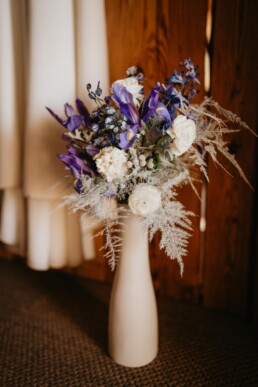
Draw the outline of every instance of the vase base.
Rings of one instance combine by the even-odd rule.
[[[144,358],[138,358],[137,360],[137,356],[131,357],[117,357],[110,354],[111,357],[114,362],[119,365],[130,368],[139,368],[147,365],[154,361],[157,356],[158,352],[158,350],[151,356],[147,356]]]

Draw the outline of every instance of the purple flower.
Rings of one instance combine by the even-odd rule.
[[[193,88],[191,88],[188,95],[188,100],[190,100],[194,98],[194,97],[198,92],[198,90],[196,90]]]
[[[111,100],[111,96],[106,96],[104,99],[105,102],[108,106],[110,104]]]
[[[81,116],[82,115],[84,118],[84,120],[86,127],[90,127],[91,121],[90,114],[84,103],[78,97],[75,102],[76,102],[77,109]]]
[[[91,145],[88,145],[85,147],[85,151],[93,158],[95,155],[99,153],[100,149],[93,145],[93,144],[89,144]]]
[[[172,105],[176,108],[179,108],[180,106],[181,99],[181,95],[174,87],[170,85],[167,87],[164,85],[162,85],[161,88],[161,92],[162,96],[161,100],[167,107],[168,103]]]
[[[113,94],[112,98],[115,103],[117,104],[120,109],[121,113],[128,119],[130,123],[135,125],[139,123],[139,113],[135,106],[133,102],[133,97],[131,93],[123,86],[121,84],[115,83],[113,87]]]
[[[171,123],[171,118],[169,112],[166,107],[163,103],[158,103],[157,107],[155,112],[157,116],[161,118],[161,119],[167,123]]]
[[[188,82],[186,78],[184,78],[184,72],[178,73],[175,69],[173,73],[173,74],[170,78],[166,78],[165,81],[167,83],[171,83],[175,85],[186,85]]]
[[[145,101],[143,107],[141,118],[144,122],[147,122],[154,114],[155,113],[158,106],[159,101],[159,97],[160,85],[158,82],[156,85],[151,91]]]
[[[96,174],[94,170],[83,160],[82,160],[74,154],[59,154],[57,155],[71,171],[74,177],[76,178],[80,178],[82,174],[92,177],[96,176]]]
[[[114,84],[113,89],[113,99],[118,105],[123,115],[128,119],[129,123],[130,124],[126,126],[126,130],[119,135],[120,140],[118,144],[121,149],[129,149],[133,144],[136,139],[137,131],[140,126],[140,120],[147,122],[152,116],[156,115],[161,118],[165,122],[170,124],[171,120],[170,115],[165,105],[159,101],[160,94],[159,94],[161,87],[159,82],[150,92],[144,103],[141,115],[139,113],[136,109],[133,103],[133,99],[132,94],[127,91],[126,88],[119,84]]]
[[[189,70],[195,69],[194,68],[195,66],[194,65],[191,59],[192,58],[187,58],[189,59],[185,59],[183,63],[184,66]]]
[[[96,91],[95,92],[98,97],[100,97],[101,96],[103,91],[102,90],[100,87],[100,80],[97,85]]]
[[[182,65],[183,65],[187,68],[188,72],[186,73],[186,77],[194,84],[195,84],[199,85],[200,83],[199,79],[198,81],[199,73],[197,73],[198,67],[199,66],[195,66],[190,58],[187,59],[185,59]]]
[[[119,147],[122,149],[129,149],[133,144],[136,138],[137,131],[139,127],[140,126],[136,125],[134,126],[128,126],[126,131],[120,133],[120,138]]]
[[[79,114],[75,114],[74,110],[71,105],[70,106],[67,102],[64,106],[64,109],[67,120],[62,119],[55,113],[49,108],[47,106],[46,108],[53,117],[63,126],[69,130],[67,131],[73,132],[82,125],[84,119],[83,115]]]
[[[182,97],[180,93],[171,85],[170,84],[167,88],[165,85],[161,85],[161,97],[160,99],[162,102],[167,108],[171,121],[172,122],[174,118],[174,113],[175,109],[180,107],[181,103],[181,99]]]
[[[68,169],[70,169],[72,173],[75,178],[80,178],[82,174],[85,175],[92,177],[96,176],[97,172],[95,163],[90,155],[90,153],[86,153],[81,149],[75,148],[72,144],[68,144],[70,145],[67,145],[68,154],[57,154],[58,158],[62,160]]]
[[[111,145],[112,143],[111,135],[107,134],[109,133],[104,133],[104,134],[98,137],[93,140],[94,146],[97,148],[103,148]]]

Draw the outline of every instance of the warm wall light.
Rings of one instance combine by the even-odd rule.
[[[213,0],[209,0],[208,3],[207,15],[206,22],[206,46],[204,58],[204,89],[206,93],[209,93],[210,89],[210,56],[208,48],[211,40],[212,28],[212,21],[213,13],[212,15]]]
[[[201,213],[199,225],[200,231],[201,233],[205,232],[206,228],[206,201],[207,197],[206,195],[207,191],[206,186],[206,182],[203,182],[201,190],[201,206],[200,213]]]
[[[205,93],[209,93],[210,89],[210,56],[206,47],[204,58],[204,87]]]
[[[212,30],[212,14],[213,0],[209,0],[208,3],[207,15],[206,24],[206,39],[208,44],[210,43]]]
[[[206,22],[206,46],[204,56],[204,90],[206,95],[210,95],[211,81],[211,64],[209,47],[211,42],[212,34],[212,30],[213,12],[212,14],[213,6],[213,0],[208,0],[208,4]],[[201,235],[200,246],[200,251],[199,280],[199,284],[203,284],[205,252],[205,242],[206,220],[206,211],[207,189],[207,184],[206,180],[203,180],[201,190],[201,197],[200,216],[199,227]]]
[[[212,15],[213,0],[209,0],[208,5],[206,23],[206,47],[204,57],[204,89],[205,93],[209,95],[210,91],[211,83],[211,72],[210,59],[209,46],[211,41],[212,27],[212,23],[213,13]],[[201,233],[205,232],[206,228],[206,182],[204,181],[202,185],[201,194],[201,200],[200,219],[199,226]]]

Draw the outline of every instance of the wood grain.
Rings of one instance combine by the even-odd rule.
[[[157,73],[162,81],[167,75],[172,75],[174,69],[179,69],[179,63],[190,56],[194,63],[199,65],[200,79],[203,84],[204,77],[204,55],[206,42],[205,37],[207,6],[207,2],[202,0],[195,1],[194,8],[190,1],[185,1],[177,0],[175,1],[163,0],[158,2],[157,17],[157,63],[158,69]],[[193,191],[191,187],[183,187],[180,192],[178,199],[184,204],[186,208],[192,211],[197,215],[193,220],[193,225],[194,231],[189,244],[188,255],[184,258],[185,268],[182,279],[179,272],[177,261],[170,261],[163,251],[159,250],[158,245],[158,235],[156,238],[156,247],[155,251],[158,269],[159,287],[160,293],[172,296],[175,298],[193,301],[198,301],[200,294],[199,268],[200,254],[200,232],[199,227],[200,201]],[[200,92],[196,98],[195,102],[202,100],[204,95],[203,87],[201,85]],[[200,193],[200,185],[196,187]]]
[[[254,194],[244,182],[238,176],[223,159],[223,164],[237,177],[233,179],[220,170],[215,168],[211,161],[208,170],[211,182],[208,186],[207,207],[207,224],[204,287],[204,305],[245,315],[248,305],[248,292],[251,262],[254,258],[250,246],[253,218]],[[257,4],[255,0],[249,0],[244,2],[240,0],[230,0],[226,2],[222,0],[216,1],[213,47],[212,76],[212,95],[222,106],[235,112],[255,130],[257,130],[257,113],[258,91],[257,64],[257,41],[256,32],[257,14],[256,10]],[[243,168],[251,182],[254,183],[255,165],[255,138],[246,132],[229,137],[231,151],[236,155],[238,162]]]
[[[156,78],[156,70],[157,64],[156,60],[157,54],[156,29],[156,22],[157,10],[156,1],[140,0],[106,0],[107,35],[108,37],[109,57],[110,79],[111,82],[125,77],[125,72],[127,68],[133,65],[137,65],[143,68],[146,76],[146,87],[150,88]]]

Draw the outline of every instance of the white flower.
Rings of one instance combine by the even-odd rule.
[[[133,76],[137,74],[137,66],[134,65],[134,66],[129,67],[126,72],[128,76],[132,75]]]
[[[146,216],[153,213],[160,208],[161,204],[161,194],[159,190],[155,187],[150,185],[141,184],[137,185],[132,193],[129,197],[128,204],[133,214],[141,216]]]
[[[98,172],[109,182],[110,182],[116,179],[120,179],[125,176],[128,172],[127,161],[127,155],[125,151],[114,147],[104,147],[94,158],[95,159]]]
[[[114,84],[116,83],[120,84],[126,88],[128,92],[130,92],[131,93],[133,97],[133,101],[136,107],[139,107],[140,104],[144,97],[144,96],[141,92],[143,88],[138,82],[138,80],[134,77],[131,77],[127,78],[115,81]]]
[[[191,119],[187,119],[187,117],[183,115],[178,115],[175,119],[172,126],[166,132],[172,137],[173,141],[170,148],[170,152],[176,156],[179,156],[186,152],[189,149],[196,137],[196,126],[195,122]]]

